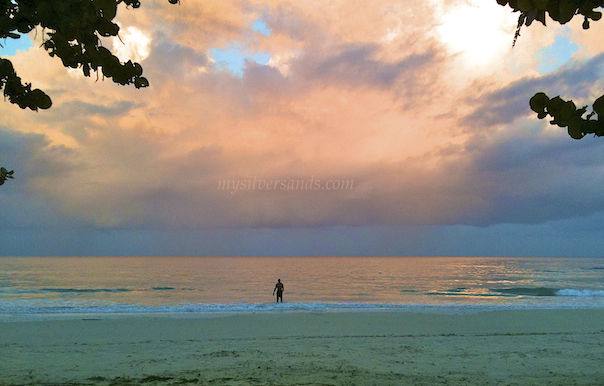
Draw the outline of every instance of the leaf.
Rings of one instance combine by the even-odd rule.
[[[135,87],[138,88],[144,88],[149,86],[149,84],[148,80],[144,77],[137,77],[135,80]]]
[[[30,94],[34,105],[42,109],[47,109],[51,107],[52,105],[51,99],[41,90],[39,89],[35,89],[37,90],[33,90]]]
[[[109,20],[105,19],[98,19],[95,25],[96,29],[100,35],[106,37],[113,36],[117,36],[117,35],[119,31],[119,26]]]
[[[534,6],[532,1],[530,0],[518,0],[517,6],[523,13],[527,14],[532,10],[534,9]]]
[[[117,4],[115,0],[94,0],[94,4],[97,9],[102,10],[103,18],[110,20],[114,18],[116,15],[117,8]]]
[[[539,114],[544,112],[545,108],[550,100],[545,93],[541,92],[539,92],[532,97],[529,102],[530,106],[531,109],[535,112]]]
[[[588,16],[595,21],[597,21],[601,19],[602,17],[602,13],[598,11],[595,11]]]
[[[559,97],[561,96],[557,96],[549,100],[547,107],[550,114],[554,115],[558,114],[564,103],[564,101]]]
[[[573,101],[566,101],[562,106],[560,110],[560,115],[563,120],[568,120],[572,118],[576,111],[576,107]]]
[[[581,126],[579,125],[569,125],[568,130],[568,134],[574,139],[580,139],[584,137],[584,135],[581,129]]]
[[[597,114],[598,114],[599,119],[600,117],[604,118],[604,95],[596,99],[596,100],[593,105],[593,111]]]
[[[577,7],[573,1],[563,1],[560,3],[560,7],[559,20],[560,24],[564,24],[570,21],[574,16],[576,12],[577,8]]]
[[[536,20],[540,21],[545,27],[546,23],[546,15],[545,10],[539,10],[538,14],[536,18]]]
[[[537,18],[538,14],[538,9],[535,8],[533,9],[527,13],[526,20],[525,22],[526,26],[530,26],[535,19]]]

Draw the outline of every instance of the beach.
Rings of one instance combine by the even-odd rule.
[[[488,385],[604,385],[604,309],[470,310],[444,308],[440,310],[416,310],[389,312],[278,312],[235,314],[97,315],[38,315],[34,317],[4,316],[0,324],[0,385],[138,385]]]

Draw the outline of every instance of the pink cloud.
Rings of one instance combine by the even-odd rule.
[[[38,174],[29,180],[30,190],[68,215],[101,227],[274,227],[344,225],[485,223],[492,220],[497,192],[514,188],[502,187],[495,176],[482,171],[477,163],[510,139],[500,133],[519,134],[520,119],[529,119],[521,96],[509,100],[500,95],[497,119],[488,120],[481,102],[533,72],[530,66],[515,72],[509,68],[510,58],[484,66],[463,66],[433,31],[441,21],[435,9],[449,6],[449,2],[390,2],[335,1],[323,4],[314,2],[252,1],[245,3],[226,1],[183,2],[178,6],[148,1],[139,10],[120,10],[120,23],[147,32],[150,52],[141,64],[152,85],[144,90],[122,87],[107,81],[89,79],[68,70],[35,47],[13,58],[20,76],[47,90],[54,101],[53,109],[37,114],[21,111],[8,103],[0,104],[5,126],[16,132],[45,134],[50,142],[38,151],[62,145],[70,149],[69,172]],[[249,179],[253,177],[272,180],[329,179],[354,180],[355,188],[349,191],[250,190],[233,193],[217,189],[219,179]],[[208,50],[230,42],[247,43],[247,49],[266,51],[289,69],[248,62],[242,79],[214,67]],[[532,55],[538,48],[539,32],[529,32],[510,57]],[[270,37],[251,35],[251,24],[260,17],[272,28]],[[560,137],[542,130],[542,122],[528,121],[541,137],[555,141]],[[521,183],[508,176],[511,185]]]

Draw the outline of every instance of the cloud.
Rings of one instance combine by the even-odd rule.
[[[537,92],[545,92],[550,98],[560,94],[563,99],[574,99],[578,106],[584,103],[591,105],[594,101],[585,101],[595,95],[604,92],[604,85],[601,79],[604,72],[604,55],[599,55],[593,58],[544,76],[522,78],[498,90],[478,96],[469,97],[470,102],[478,105],[474,112],[462,118],[464,124],[479,126],[487,126],[510,123],[520,117],[526,117],[530,112],[528,101]]]
[[[54,113],[51,119],[57,121],[63,121],[80,117],[84,117],[88,118],[92,115],[102,116],[107,118],[111,118],[124,115],[132,109],[142,106],[130,101],[112,101],[110,105],[108,106],[90,103],[78,100],[71,101],[67,101],[56,107],[53,112]]]
[[[113,37],[113,53],[123,62],[130,60],[137,62],[143,61],[149,54],[149,47],[151,43],[151,38],[142,31],[135,27],[130,26],[120,32],[118,37]]]
[[[286,76],[273,67],[247,62],[241,80],[218,71],[196,72],[198,67],[208,68],[208,57],[185,39],[176,43],[162,31],[154,31],[150,54],[145,61],[145,74],[149,74],[152,94],[123,89],[115,95],[115,84],[95,90],[106,98],[104,105],[93,103],[91,97],[79,92],[70,94],[53,114],[60,121],[61,132],[77,140],[77,171],[60,179],[60,183],[43,185],[47,195],[60,204],[64,212],[100,227],[279,227],[398,224],[452,222],[481,198],[479,194],[450,194],[465,177],[459,165],[420,155],[452,140],[446,137],[424,138],[430,109],[424,122],[418,115],[426,114],[426,107],[418,102],[431,98],[442,62],[437,51],[419,41],[407,46],[406,53],[391,55],[381,43],[387,31],[374,32],[359,24],[369,42],[349,42],[351,37],[343,33],[324,39],[334,32],[311,6],[294,14],[295,6],[280,5],[263,16],[273,32],[269,38],[279,39],[282,33],[303,43],[288,62],[290,71]],[[357,190],[350,192],[301,191],[245,192],[234,195],[216,189],[219,179],[246,179],[252,176],[270,179],[354,179]],[[361,36],[345,19],[337,19],[344,31],[356,37]],[[349,9],[343,2],[327,12]],[[304,35],[290,29],[297,25],[304,29]]]
[[[389,63],[373,59],[380,47],[375,44],[347,44],[339,47],[328,47],[322,52],[315,52],[292,64],[291,68],[307,80],[317,79],[326,84],[336,84],[357,87],[362,85],[387,88],[393,86],[399,78],[405,75],[405,80],[412,81],[418,69],[430,65],[435,56],[433,52],[422,54],[414,54],[394,63]]]
[[[0,108],[6,126],[0,137],[4,166],[15,169],[18,180],[8,182],[0,191],[16,202],[26,196],[30,214],[43,208],[45,221],[13,210],[3,226],[35,227],[56,220],[68,227],[70,241],[84,234],[100,246],[131,236],[141,244],[154,238],[149,235],[187,233],[190,244],[197,231],[205,233],[212,252],[235,251],[210,240],[234,232],[255,242],[234,241],[253,249],[304,251],[307,240],[317,240],[328,250],[329,242],[319,234],[326,229],[341,240],[359,233],[368,241],[363,250],[383,253],[404,248],[396,239],[404,229],[438,231],[476,241],[481,228],[492,236],[506,224],[544,224],[586,216],[597,217],[603,208],[592,199],[602,190],[597,141],[571,141],[563,132],[531,117],[527,101],[536,90],[589,101],[601,92],[602,55],[578,62],[542,77],[531,66],[510,69],[509,59],[473,64],[459,58],[434,31],[450,2],[333,1],[328,3],[272,1],[187,1],[176,7],[162,2],[145,2],[139,10],[119,10],[122,31],[135,26],[149,38],[148,55],[142,63],[150,88],[138,90],[70,72],[41,50],[30,49],[13,57],[20,75],[48,91],[54,102],[53,109],[35,114],[5,103]],[[218,190],[219,180],[255,180],[354,180],[352,190]],[[246,54],[267,53],[272,59],[266,64],[244,59],[241,77],[220,69],[211,59],[212,49],[223,49],[230,44],[241,44]],[[532,42],[539,30],[532,28],[509,56],[521,62],[555,39]],[[258,34],[252,27],[260,18],[272,33]],[[377,235],[382,226],[389,229],[387,239]],[[115,236],[94,236],[97,229]],[[370,249],[370,242],[389,246]],[[279,235],[287,235],[288,242],[278,242]],[[56,247],[66,252],[69,243]]]
[[[72,160],[74,155],[72,151],[62,146],[52,146],[48,140],[42,135],[22,134],[15,132],[4,126],[0,126],[0,166],[15,171],[14,178],[5,183],[0,191],[0,201],[2,205],[2,221],[0,221],[0,229],[19,229],[43,228],[51,226],[64,226],[78,222],[62,216],[60,212],[47,197],[38,190],[38,184],[42,181],[56,182],[56,180],[74,171]]]
[[[548,221],[592,215],[604,211],[604,207],[595,198],[596,193],[604,188],[602,184],[602,161],[600,155],[603,144],[594,141],[569,142],[564,132],[554,137],[544,135],[542,131],[535,135],[519,135],[480,144],[474,150],[475,155],[473,167],[469,169],[474,187],[482,190],[483,201],[482,210],[467,214],[466,223],[480,225],[503,223],[544,223]]]
[[[252,61],[261,64],[267,64],[270,60],[270,55],[257,53],[255,54],[246,54],[241,52],[242,46],[231,46],[224,50],[218,49],[212,49],[211,51],[213,60],[214,60],[217,67],[230,71],[238,76],[242,76],[246,61]]]
[[[163,34],[158,33],[154,38],[150,51],[150,55],[144,63],[145,74],[150,71],[152,79],[181,78],[189,74],[198,74],[206,70],[209,62],[206,53],[198,51],[193,48],[182,45],[174,41],[169,37]]]

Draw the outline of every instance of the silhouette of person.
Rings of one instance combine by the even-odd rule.
[[[277,301],[278,303],[280,298],[282,303],[283,301],[283,294],[284,286],[281,282],[279,278],[278,281],[273,292],[273,295],[275,295],[275,290],[277,294]]]

